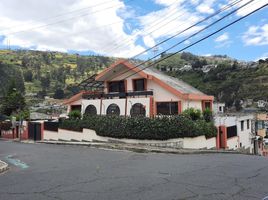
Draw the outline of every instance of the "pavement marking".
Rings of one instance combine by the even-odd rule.
[[[9,163],[21,168],[22,169],[26,169],[30,167],[25,163],[21,161],[18,159],[11,158],[13,157],[13,155],[9,155],[5,157],[7,161],[8,163],[9,161]]]
[[[263,200],[268,200],[268,196],[267,196],[262,199]]]

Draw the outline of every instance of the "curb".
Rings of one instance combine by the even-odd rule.
[[[0,160],[0,174],[7,170],[8,170],[8,164]]]
[[[237,154],[252,155],[250,154],[249,154],[237,151],[225,150],[204,150],[184,149],[180,149],[160,148],[156,148],[144,146],[124,145],[116,143],[90,143],[82,142],[84,143],[78,142],[74,142],[44,141],[40,141],[36,143],[46,144],[63,145],[84,146],[95,148],[109,149],[112,150],[121,150],[134,152],[139,153],[156,153],[177,154],[218,154],[216,153],[225,154]]]

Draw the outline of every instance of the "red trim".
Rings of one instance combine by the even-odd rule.
[[[95,80],[99,80],[107,73],[112,70],[120,64],[124,65],[125,66],[129,69],[134,71],[144,78],[149,78],[149,76],[138,68],[130,63],[126,60],[122,59],[120,59],[108,68],[107,68],[101,72],[96,76]]]
[[[101,97],[100,102],[100,117],[102,114],[102,103],[103,99]]]
[[[216,141],[216,145],[217,149],[224,148],[224,149],[227,148],[227,130],[226,126],[220,126],[219,125],[218,130]],[[220,134],[220,129],[222,132],[222,134]],[[223,142],[220,142],[221,141]]]
[[[203,112],[206,108],[205,105],[206,103],[210,103],[210,109],[212,112],[212,101],[209,101],[206,100],[202,101],[202,110]]]
[[[180,101],[178,101],[178,112],[179,114],[182,113],[182,102]]]
[[[154,98],[152,97],[150,97],[150,105],[149,110],[150,108],[149,113],[150,111],[149,115],[151,119],[154,115]]]

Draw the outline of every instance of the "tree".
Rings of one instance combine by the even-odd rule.
[[[48,74],[45,76],[41,77],[41,81],[40,79],[41,83],[42,89],[45,90],[48,88],[49,88],[50,84],[50,78]]]
[[[33,74],[31,70],[28,70],[24,72],[24,80],[27,82],[32,82],[33,78]]]
[[[57,88],[54,94],[54,98],[57,99],[63,99],[64,97],[64,91],[62,89],[58,88],[58,90]]]
[[[6,95],[3,99],[3,104],[1,108],[1,113],[3,113],[5,115],[9,116],[13,113],[24,110],[26,106],[25,99],[21,93],[17,90],[16,85],[14,80],[11,84]]]

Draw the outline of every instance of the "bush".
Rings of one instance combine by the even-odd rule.
[[[206,108],[203,112],[203,117],[206,122],[211,122],[213,120],[212,111],[208,108]]]
[[[75,110],[71,111],[68,115],[70,119],[80,119],[81,117],[81,112],[78,110]]]
[[[183,115],[184,115],[192,119],[193,120],[197,120],[201,119],[201,111],[199,109],[189,108],[183,111]]]
[[[139,139],[164,140],[175,138],[194,137],[204,135],[208,138],[216,136],[216,129],[212,123],[208,123],[203,120],[198,120],[194,121],[187,117],[183,115],[178,115],[180,116],[164,117],[151,118],[139,117],[132,117],[110,116],[84,116],[83,120],[73,119],[65,120],[61,123],[59,127],[63,129],[71,130],[76,131],[82,131],[83,128],[91,129],[96,131],[97,135],[108,137],[118,138]]]
[[[9,121],[2,121],[4,122],[0,122],[0,132],[1,130],[6,131],[11,130],[12,126],[12,123]]]

